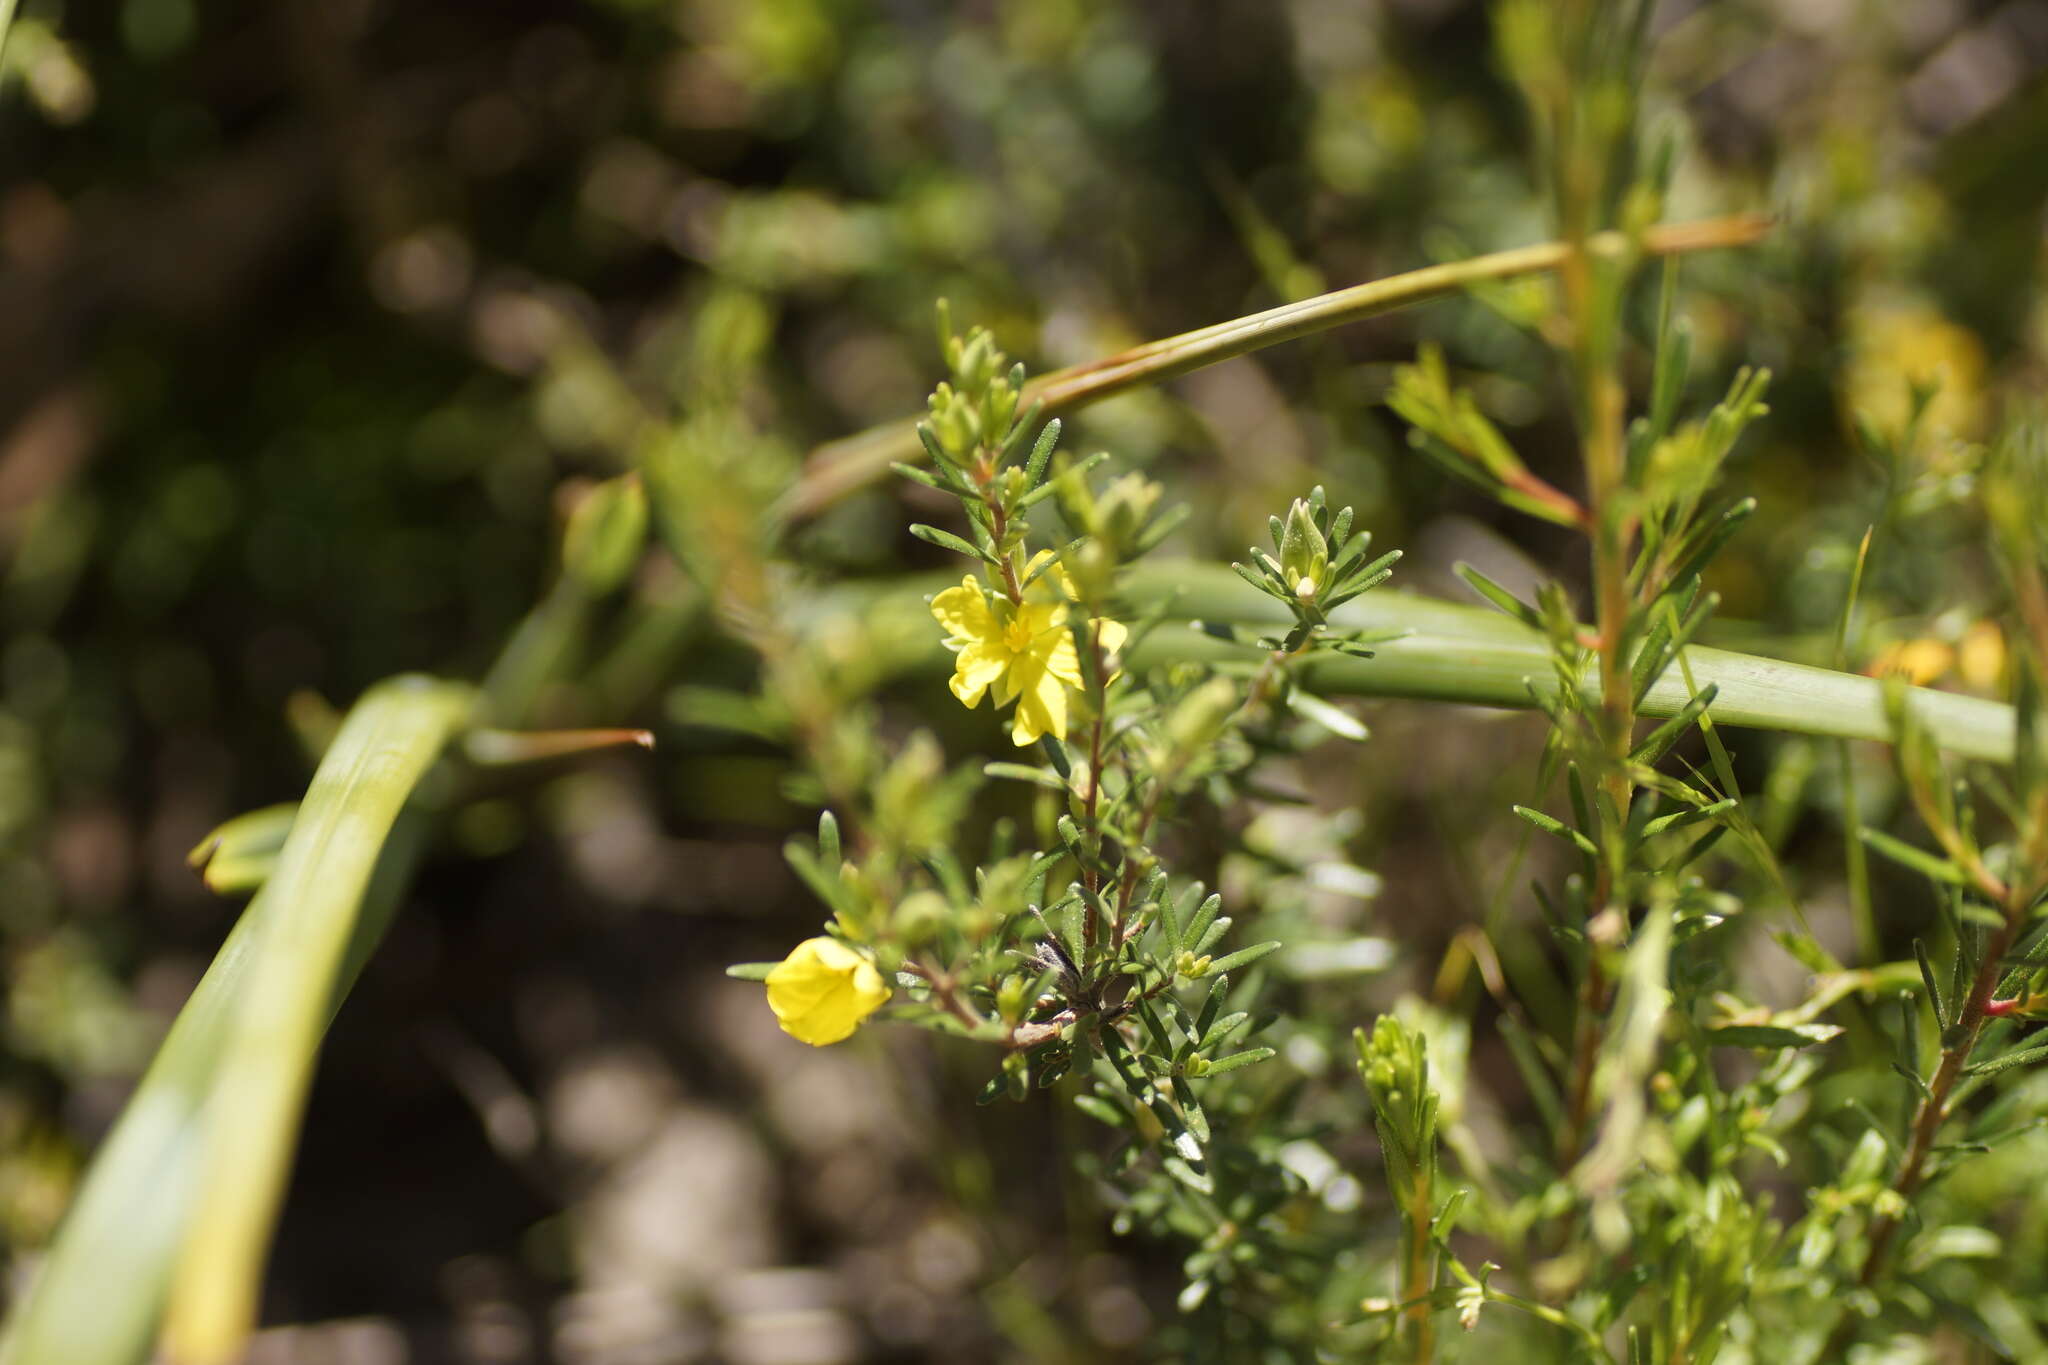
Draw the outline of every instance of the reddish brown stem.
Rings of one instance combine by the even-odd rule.
[[[1992,999],[2004,967],[2004,960],[2028,909],[2026,902],[2015,899],[2004,904],[2005,922],[1984,946],[1983,958],[1957,1021],[1954,1043],[1945,1047],[1933,1078],[1928,1083],[1915,1114],[1907,1150],[1891,1189],[1908,1205],[1923,1185],[1939,1132],[1950,1115],[1951,1098],[1989,1019],[2009,1010],[2015,1002]],[[1866,1253],[1858,1274],[1858,1284],[1867,1290],[1875,1286],[1888,1261],[1888,1255],[1903,1220],[1889,1213],[1878,1213],[1872,1221]],[[1846,1312],[1839,1320],[1819,1360],[1842,1360],[1855,1335],[1860,1319]]]

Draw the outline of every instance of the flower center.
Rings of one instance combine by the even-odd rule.
[[[1028,651],[1034,634],[1021,618],[1013,618],[1003,629],[1003,642],[1008,649],[1016,654]]]

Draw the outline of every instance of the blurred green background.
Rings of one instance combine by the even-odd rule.
[[[399,670],[478,676],[550,581],[563,507],[659,424],[745,418],[749,443],[708,459],[765,498],[813,444],[916,411],[939,369],[931,309],[941,295],[1037,371],[1366,278],[1548,236],[1515,99],[1494,68],[1485,7],[1460,0],[746,0],[280,5],[214,0],[27,1],[7,48],[0,167],[0,1304],[30,1270],[88,1153],[235,913],[185,866],[185,852],[224,817],[298,794],[309,764],[293,724]],[[785,748],[710,724],[695,685],[747,686],[755,662],[671,560],[652,559],[626,606],[670,623],[656,649],[546,703],[565,718],[652,727],[661,747],[566,766],[462,808],[330,1040],[278,1249],[261,1359],[283,1362],[1135,1360],[1173,1307],[1173,1249],[1114,1239],[1062,1173],[1093,1136],[1044,1106],[972,1108],[991,1057],[871,1030],[849,1048],[814,1053],[777,1033],[755,986],[722,978],[727,962],[778,957],[821,917],[777,852],[811,818]],[[1670,218],[1765,208],[1781,218],[1767,246],[1685,263],[1700,395],[1745,363],[1773,369],[1772,416],[1741,461],[1762,510],[1720,570],[1728,641],[1823,662],[1857,538],[1881,523],[1856,667],[1909,640],[1934,681],[1986,690],[1983,564],[1962,444],[2041,387],[2048,336],[2038,280],[2048,186],[2048,3],[2038,0],[1681,1],[1660,7],[1644,142],[1676,152]],[[1460,558],[1511,584],[1582,573],[1561,535],[1515,521],[1414,458],[1380,402],[1391,366],[1438,340],[1543,474],[1574,484],[1571,422],[1532,318],[1544,284],[1442,302],[1237,361],[1087,413],[1067,444],[1110,449],[1195,505],[1181,550],[1226,559],[1262,533],[1265,514],[1318,480],[1406,559],[1399,583],[1451,595]],[[1252,827],[1273,866],[1324,874],[1308,911],[1389,946],[1312,1001],[1340,1032],[1430,974],[1457,926],[1482,917],[1530,779],[1502,761],[1541,742],[1526,719],[1371,707],[1376,741],[1300,774],[1326,811]],[[1812,751],[1755,738],[1743,746],[1818,929],[1843,933],[1840,835]],[[942,558],[901,531],[918,499],[886,487],[851,497],[792,537],[792,558],[820,582],[936,565]],[[1898,426],[1909,380],[1941,377],[1932,439],[1890,464],[1863,451],[1851,415]],[[914,685],[883,696],[886,726],[931,719],[965,750],[991,736]],[[1881,883],[1878,907],[1895,932],[1926,909],[1913,885]],[[1873,751],[1866,815],[1892,799]],[[1332,1142],[1370,1186],[1369,1146]]]

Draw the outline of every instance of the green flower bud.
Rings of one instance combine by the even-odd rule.
[[[1171,768],[1181,768],[1211,746],[1220,738],[1239,705],[1239,686],[1235,681],[1225,678],[1212,678],[1185,696],[1169,717],[1165,729],[1169,753],[1165,756],[1164,765]]]
[[[1029,491],[1027,474],[1024,468],[1017,466],[1012,466],[1000,472],[996,484],[996,490],[999,501],[1007,505],[1013,505]]]
[[[927,941],[945,928],[951,917],[951,907],[945,896],[927,889],[913,892],[897,906],[894,919],[895,931],[908,943],[921,943]]]
[[[992,334],[983,328],[975,327],[965,342],[954,352],[953,367],[963,392],[985,391],[1003,368],[1006,357],[995,346]]]
[[[1019,390],[1005,377],[999,377],[991,382],[987,389],[982,412],[983,431],[986,440],[992,444],[1000,443],[1007,435],[1016,415],[1019,399]]]
[[[1280,546],[1280,561],[1283,577],[1300,599],[1311,600],[1322,592],[1329,565],[1329,546],[1306,499],[1296,499],[1291,506],[1285,524]]]
[[[1438,1100],[1430,1085],[1426,1038],[1421,1032],[1407,1028],[1392,1015],[1379,1016],[1369,1035],[1362,1029],[1355,1034],[1360,1073],[1380,1124],[1407,1164],[1412,1166],[1424,1159],[1434,1138]]]
[[[1063,561],[1076,594],[1084,601],[1100,601],[1107,596],[1113,587],[1117,560],[1110,547],[1102,541],[1091,537],[1070,552]]]
[[[565,573],[591,595],[602,595],[619,589],[638,562],[646,541],[649,505],[639,476],[631,473],[599,484],[579,501],[570,514],[564,536],[563,561]]]
[[[1093,534],[1102,521],[1100,507],[1085,475],[1077,471],[1075,459],[1066,450],[1055,454],[1051,477],[1062,516],[1069,525]]]
[[[949,384],[942,381],[928,400],[931,428],[941,455],[956,464],[964,464],[971,456],[978,439],[978,419],[971,403]]]
[[[1134,545],[1163,493],[1162,487],[1138,474],[1130,473],[1117,478],[1105,490],[1098,504],[1096,524],[1090,529],[1120,549],[1128,549]]]

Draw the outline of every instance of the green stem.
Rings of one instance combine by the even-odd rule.
[[[1951,1098],[1989,1019],[1989,1007],[1998,984],[2007,967],[2005,959],[2028,916],[2032,900],[2024,893],[2009,892],[2003,908],[2005,919],[1988,937],[1974,982],[1946,1041],[1934,1077],[1928,1082],[1915,1114],[1907,1148],[1892,1188],[1908,1207],[1923,1185],[1937,1139],[1951,1111]],[[1880,1212],[1874,1218],[1857,1282],[1864,1291],[1874,1289],[1887,1267],[1890,1249],[1902,1224],[1902,1217]],[[1847,1348],[1855,1339],[1861,1319],[1852,1311],[1841,1314],[1819,1361],[1845,1360]]]
[[[1466,288],[1472,284],[1558,270],[1572,252],[1564,242],[1550,242],[1406,272],[1138,346],[1112,356],[1043,375],[1026,386],[1022,403],[1042,402],[1047,417],[1071,412],[1130,389],[1152,385],[1228,359]],[[818,447],[779,510],[797,520],[813,516],[885,475],[893,463],[921,461],[923,453],[913,419],[880,426]],[[1752,244],[1767,232],[1771,220],[1758,214],[1653,226],[1635,243],[1618,233],[1597,233],[1586,245],[1595,256],[1634,251],[1653,256]]]
[[[1295,675],[1311,692],[1340,696],[1401,698],[1511,709],[1529,709],[1535,695],[1555,695],[1549,644],[1541,634],[1496,611],[1380,588],[1334,611],[1331,624],[1337,631],[1401,632],[1400,638],[1374,643],[1374,658],[1359,659],[1327,651],[1296,662]],[[1890,743],[1892,735],[1880,684],[1872,678],[1695,644],[1684,651],[1694,684],[1718,688],[1711,714],[1718,725]],[[1219,564],[1161,559],[1134,569],[1123,579],[1119,593],[1139,611],[1169,603],[1169,618],[1128,651],[1124,666],[1135,675],[1157,666],[1184,661],[1255,667],[1258,652],[1184,627],[1190,618],[1282,634],[1293,618]],[[830,616],[863,620],[883,670],[928,673],[950,668],[954,657],[944,650],[922,599],[948,584],[923,575],[819,593],[790,623],[793,630],[816,633]],[[1940,747],[1965,756],[2006,765],[2013,759],[2016,731],[2013,709],[2005,704],[1926,688],[1910,688],[1909,697],[1915,716]],[[1684,677],[1674,668],[1650,690],[1639,710],[1643,716],[1668,717],[1692,699]],[[1587,677],[1581,687],[1597,693],[1598,677]]]
[[[1435,1248],[1431,1230],[1433,1194],[1431,1181],[1418,1178],[1416,1195],[1404,1218],[1407,1246],[1401,1284],[1402,1295],[1408,1306],[1404,1314],[1404,1329],[1408,1337],[1409,1359],[1417,1365],[1426,1365],[1434,1359],[1434,1328]]]
[[[1861,828],[1860,799],[1855,776],[1853,748],[1848,740],[1841,740],[1836,745],[1840,787],[1842,825],[1846,846],[1847,887],[1859,962],[1872,965],[1881,959],[1882,946],[1872,897],[1867,850],[1859,833]]]
[[[1371,660],[1323,652],[1295,664],[1296,675],[1313,691],[1362,696],[1396,697],[1522,709],[1556,693],[1548,641],[1539,633],[1490,608],[1455,604],[1382,588],[1336,610],[1331,622],[1338,631],[1402,631],[1401,638],[1374,644]],[[1711,715],[1721,725],[1887,742],[1893,737],[1880,683],[1868,677],[1694,644],[1684,652],[1696,685],[1718,687]],[[1289,620],[1283,609],[1254,593],[1221,565],[1161,562],[1131,573],[1124,593],[1142,607],[1170,597],[1175,616],[1277,628]],[[2004,764],[2012,760],[2016,729],[2009,705],[1918,687],[1911,690],[1911,706],[1940,746],[1970,757]],[[1170,621],[1146,638],[1129,660],[1132,670],[1184,659],[1243,661],[1248,651],[1191,631],[1181,632]],[[1675,668],[1653,686],[1640,707],[1646,716],[1669,717],[1688,702],[1693,694]],[[1600,680],[1588,676],[1581,685],[1597,696]]]

